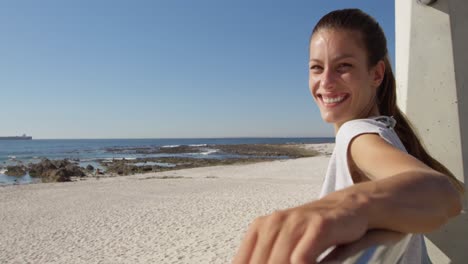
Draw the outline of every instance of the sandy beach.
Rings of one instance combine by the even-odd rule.
[[[306,147],[319,150],[322,154],[315,157],[237,165],[207,167],[142,174],[132,176],[92,179],[63,183],[46,183],[0,187],[0,263],[229,263],[235,253],[248,224],[258,216],[311,201],[317,197],[326,169],[333,144],[314,144]]]

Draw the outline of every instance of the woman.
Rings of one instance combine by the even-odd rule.
[[[419,234],[433,231],[460,212],[463,187],[449,171],[426,152],[407,120],[396,105],[396,90],[394,77],[388,58],[386,40],[382,29],[374,19],[356,8],[331,12],[322,18],[314,28],[310,42],[309,85],[311,93],[320,110],[324,121],[335,124],[336,142],[319,199],[313,202],[257,218],[250,226],[235,258],[233,263],[315,263],[325,250],[337,245],[346,244],[363,238],[373,230],[386,230],[396,234]],[[427,254],[422,235],[413,235],[401,263],[421,263],[427,261]]]

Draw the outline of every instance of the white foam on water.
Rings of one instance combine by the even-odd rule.
[[[88,159],[81,159],[80,162],[92,162],[96,161],[96,159],[90,158]]]
[[[181,146],[179,145],[164,145],[166,146],[161,146],[161,148],[173,148]]]
[[[198,153],[201,155],[207,155],[218,152],[220,150],[214,149],[206,149],[206,151],[204,152]]]
[[[206,144],[191,144],[188,146],[195,147],[203,147],[208,145]]]

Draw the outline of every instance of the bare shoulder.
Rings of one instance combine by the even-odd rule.
[[[377,134],[373,133],[365,133],[357,136],[353,138],[349,145],[348,152],[348,158],[354,166],[372,180],[385,178],[405,172],[414,171],[432,171],[432,169],[414,157],[395,147],[386,141]]]

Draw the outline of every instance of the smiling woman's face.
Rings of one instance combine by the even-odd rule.
[[[309,73],[309,86],[311,93],[319,108],[324,121],[335,125],[335,132],[345,122],[354,119],[372,116],[379,115],[378,109],[375,99],[377,88],[380,84],[383,78],[384,66],[380,62],[374,67],[369,68],[366,51],[359,38],[360,32],[340,30],[320,30],[313,35],[311,41],[310,50]]]

